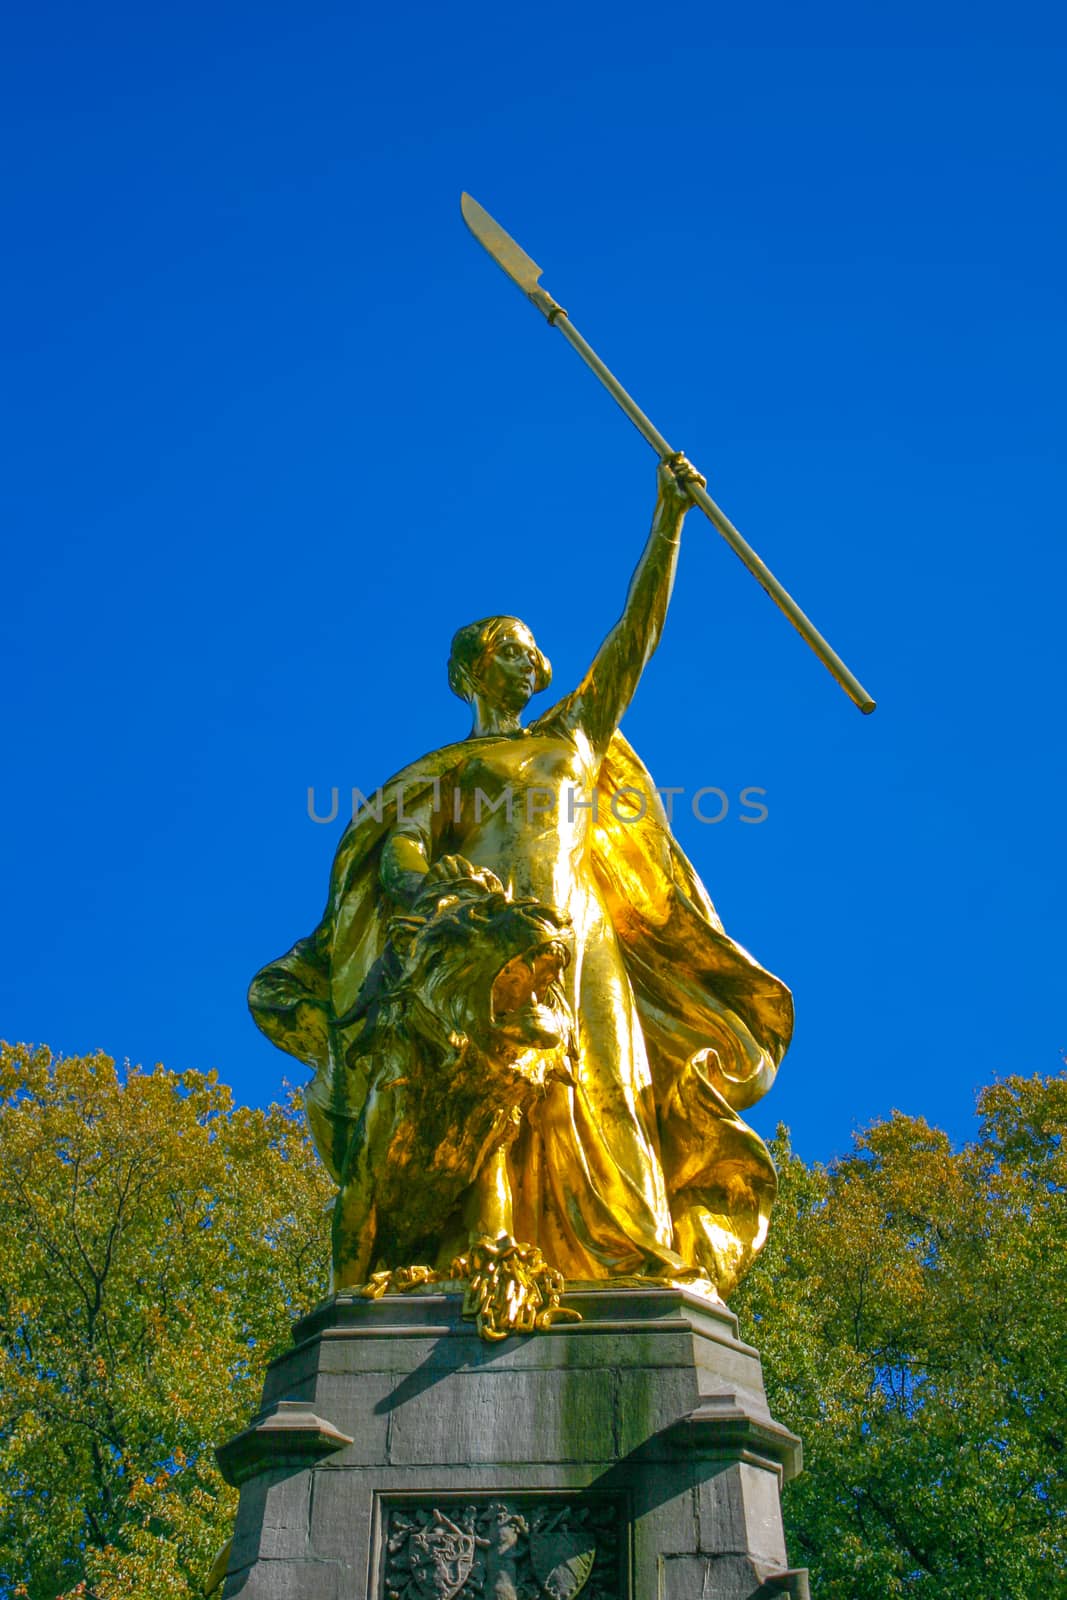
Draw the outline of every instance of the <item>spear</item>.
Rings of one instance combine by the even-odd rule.
[[[464,221],[479,242],[545,317],[550,325],[560,331],[663,461],[676,453],[569,320],[566,312],[540,284],[542,270],[501,226],[466,192],[460,200]],[[872,713],[876,703],[716,503],[700,485],[689,482],[685,485],[691,497],[862,712]]]

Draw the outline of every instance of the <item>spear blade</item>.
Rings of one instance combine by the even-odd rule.
[[[490,255],[566,340],[601,382],[662,461],[676,453],[571,322],[567,313],[539,283],[542,270],[471,196],[463,192],[460,204],[466,225]],[[688,484],[689,495],[859,709],[868,715],[877,704],[713,499],[699,484]]]
[[[461,208],[464,221],[476,239],[504,271],[528,296],[537,291],[542,269],[521,248],[516,241],[465,191],[461,197]]]

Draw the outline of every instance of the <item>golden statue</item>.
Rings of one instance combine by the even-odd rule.
[[[532,695],[550,684],[550,667],[528,628],[515,617],[497,616],[463,626],[453,638],[448,682],[474,710],[471,733],[398,773],[354,819],[337,848],[326,911],[316,931],[255,977],[249,1000],[257,1024],[280,1046],[316,1069],[305,1099],[316,1145],[339,1187],[333,1230],[334,1286],[377,1293],[460,1276],[481,1328],[490,1335],[548,1324],[565,1283],[679,1282],[725,1299],[765,1240],[777,1178],[764,1144],[738,1115],[769,1089],[792,1032],[790,992],[724,933],[708,894],[675,841],[651,778],[618,728],[664,628],[689,492],[704,481],[680,455],[660,464],[655,518],[621,613],[579,685],[525,728],[520,719]]]

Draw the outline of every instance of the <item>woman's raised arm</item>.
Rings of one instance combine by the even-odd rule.
[[[580,684],[560,709],[573,732],[583,731],[597,751],[605,750],[632,698],[644,669],[660,641],[674,580],[683,518],[692,504],[685,484],[705,481],[682,455],[660,464],[658,475],[658,495],[649,538],[632,578],[622,614],[605,639]]]

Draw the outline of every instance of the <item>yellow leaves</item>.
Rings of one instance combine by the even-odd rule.
[[[0,1046],[0,1294],[5,1333],[0,1352],[0,1571],[25,1584],[28,1600],[50,1600],[73,1589],[89,1561],[93,1594],[143,1600],[191,1596],[225,1534],[230,1498],[215,1469],[210,1447],[247,1421],[257,1407],[265,1361],[287,1339],[291,1317],[325,1292],[328,1239],[323,1209],[332,1187],[312,1152],[301,1121],[275,1107],[268,1113],[237,1110],[216,1075],[121,1068],[101,1055],[55,1061],[48,1052]],[[166,1556],[158,1554],[162,1518]]]
[[[898,1115],[859,1134],[849,1155],[828,1169],[805,1169],[780,1136],[775,1145],[783,1183],[767,1248],[734,1301],[761,1352],[773,1408],[805,1439],[806,1473],[785,1494],[793,1559],[813,1564],[821,1594],[851,1600],[904,1595],[935,1600],[965,1592],[1012,1600],[1058,1591],[1067,1562],[1067,1481],[1056,1450],[1067,1408],[1067,1286],[1065,1153],[1067,1074],[1051,1078],[1012,1078],[981,1092],[981,1135],[961,1150],[922,1120]]]
[[[9,1045],[4,1041],[0,1041],[0,1099],[11,1099],[20,1095],[35,1094],[47,1083],[52,1060],[51,1053],[45,1046]]]

